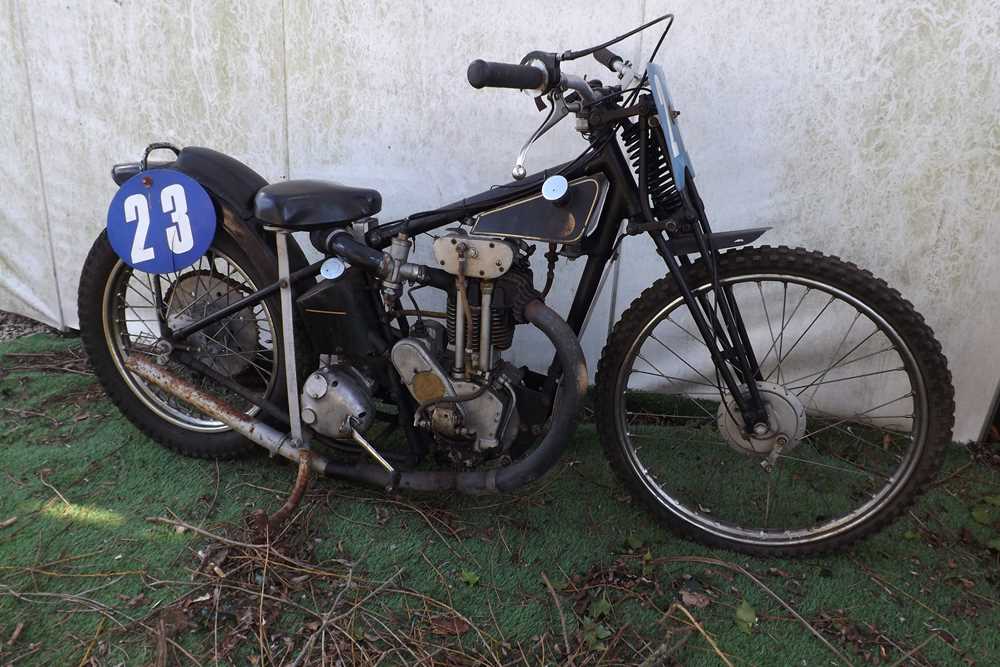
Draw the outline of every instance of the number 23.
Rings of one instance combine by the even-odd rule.
[[[173,254],[181,254],[192,249],[195,244],[188,214],[186,196],[182,185],[176,183],[163,188],[160,197],[161,210],[170,216],[173,224],[166,229],[167,244]],[[124,204],[125,222],[130,223],[138,223],[131,250],[131,259],[133,264],[138,264],[155,258],[154,248],[146,246],[150,219],[147,198],[141,194],[133,194],[126,198]]]

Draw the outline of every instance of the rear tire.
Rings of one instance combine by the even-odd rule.
[[[122,311],[135,316],[118,328],[145,327],[137,336],[152,340],[159,332],[154,308],[123,306],[125,295],[136,290],[127,281],[142,276],[150,285],[153,279],[147,274],[135,272],[121,261],[110,246],[106,232],[102,232],[93,245],[85,262],[78,291],[78,308],[83,345],[96,376],[109,397],[127,418],[144,433],[163,446],[186,456],[214,459],[232,459],[246,456],[258,451],[255,445],[224,425],[196,412],[186,417],[181,403],[172,404],[168,397],[125,370],[123,362],[129,352],[123,350],[122,340],[131,336],[130,331],[116,331],[114,311]],[[237,318],[241,330],[227,338],[228,330],[220,336],[232,346],[238,340],[246,341],[245,327],[250,326],[254,332],[255,351],[240,349],[238,354],[228,351],[214,355],[205,351],[202,362],[234,374],[265,376],[257,367],[269,371],[271,376],[260,394],[272,402],[282,404],[285,398],[284,361],[282,354],[279,301],[277,295],[264,300],[256,310],[244,309],[219,323],[234,330]],[[219,287],[232,283],[235,294],[243,295],[246,287],[260,288],[277,280],[274,268],[257,266],[224,230],[220,229],[209,251],[213,257],[224,257],[238,270],[233,274],[212,278],[211,269],[204,269],[200,277],[193,268],[214,266],[219,260],[201,260],[193,267],[172,275],[175,284],[191,290],[191,295],[177,294],[189,300],[185,306],[177,307],[179,317],[207,289],[210,306],[223,299],[236,299]],[[266,362],[255,348],[264,336],[269,358]],[[252,284],[238,285],[233,275],[240,275]],[[257,409],[244,402],[240,407],[252,415]],[[253,385],[264,384],[260,377],[252,377]],[[138,353],[138,344],[133,340],[131,353]],[[185,369],[173,361],[170,370]],[[255,320],[261,312],[267,319]],[[207,386],[209,393],[220,393]],[[143,296],[148,302],[151,291]]]
[[[763,285],[769,280],[784,280],[804,291],[800,305],[811,292],[833,302],[837,294],[860,310],[856,321],[868,322],[898,348],[861,357],[868,347],[838,361],[836,355],[854,343],[847,332],[832,357],[808,354],[808,346],[798,348],[804,362],[828,369],[823,375],[814,373],[777,385],[801,373],[781,371],[795,352],[775,348],[775,332],[769,338],[778,370],[772,396],[795,395],[805,416],[800,448],[791,454],[780,449],[769,471],[756,451],[742,450],[723,434],[724,405],[710,377],[714,367],[682,359],[677,349],[708,352],[700,338],[681,332],[685,306],[674,281],[668,277],[658,280],[633,302],[617,324],[603,352],[597,375],[597,423],[605,455],[629,491],[676,533],[714,547],[767,556],[799,556],[841,549],[886,527],[914,501],[938,471],[945,447],[950,444],[954,409],[952,381],[939,342],[913,306],[872,274],[844,261],[799,249],[762,247],[730,251],[719,256],[719,281],[740,293],[760,291],[760,304],[765,304]],[[913,392],[903,402],[911,402],[909,445],[903,453],[904,427],[886,427],[889,408],[863,411],[850,407],[846,421],[839,414],[812,407],[822,384],[880,382],[895,387],[905,372]],[[762,306],[769,328],[780,310],[783,345],[790,346],[792,314],[785,319],[792,306],[786,284],[783,301]],[[712,295],[709,271],[700,261],[688,270],[687,281],[693,290]],[[768,330],[754,329],[766,344],[753,344],[764,376],[769,364]],[[645,341],[665,359],[690,364],[671,371],[657,360],[650,364]],[[768,525],[779,510],[792,518],[801,515],[804,527]],[[841,476],[844,500],[835,497],[837,486],[811,480],[813,475]],[[834,397],[850,405],[877,384]],[[901,462],[892,474],[869,462],[875,458]],[[866,380],[858,369],[861,361],[882,363]],[[903,363],[898,368],[877,356],[896,352]],[[658,390],[646,389],[652,381],[639,377],[633,390],[631,377],[644,373],[654,377]],[[842,505],[852,508],[841,518],[820,519],[823,513],[835,514]],[[672,458],[661,475],[652,471],[657,459]],[[746,517],[766,502],[763,521]],[[780,500],[778,493],[794,484],[801,490]],[[748,482],[766,484],[766,501]],[[847,445],[829,444],[839,428]],[[845,322],[828,311],[830,329]],[[680,457],[663,456],[668,448],[681,446]],[[828,494],[827,510],[811,507]],[[676,339],[664,339],[659,325],[675,333]],[[730,521],[723,498],[733,497]],[[775,485],[773,474],[781,474],[787,486]],[[813,332],[836,343],[838,336]],[[717,489],[709,489],[707,480],[717,480]],[[745,317],[754,309],[740,304]],[[698,478],[699,465],[710,471]],[[796,472],[775,472],[783,466]]]

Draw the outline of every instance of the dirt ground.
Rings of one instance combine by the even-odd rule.
[[[20,315],[2,310],[0,310],[0,342],[11,340],[35,333],[55,333],[56,330],[46,325]]]

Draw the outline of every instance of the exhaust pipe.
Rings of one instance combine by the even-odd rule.
[[[500,468],[459,472],[442,470],[426,471],[388,471],[383,467],[365,463],[343,464],[330,462],[306,448],[295,447],[291,437],[213,397],[146,358],[129,357],[125,365],[128,370],[208,415],[219,420],[248,439],[271,452],[298,463],[300,480],[311,469],[322,474],[384,487],[428,491],[453,490],[470,494],[509,492],[541,477],[555,464],[568,444],[576,426],[577,418],[588,384],[586,362],[576,334],[558,314],[536,298],[524,307],[525,319],[542,331],[555,347],[557,362],[564,372],[555,397],[549,429],[541,443],[523,458]]]
[[[221,400],[207,393],[155,363],[144,357],[130,356],[125,363],[126,369],[206,414],[222,422],[251,441],[265,448],[274,455],[279,455],[291,461],[298,463],[306,450],[293,446],[292,437],[238,410]],[[324,473],[326,468],[326,460],[312,453],[308,456],[310,468],[319,473]]]
[[[545,334],[555,348],[557,362],[564,372],[555,398],[549,429],[542,441],[523,458],[500,468],[459,472],[451,471],[396,471],[395,477],[377,466],[359,463],[352,465],[329,463],[326,468],[326,475],[382,486],[421,491],[440,491],[453,490],[469,494],[503,493],[511,491],[543,476],[558,460],[568,444],[576,426],[577,418],[588,384],[586,361],[575,332],[558,314],[536,298],[524,307],[525,319]]]

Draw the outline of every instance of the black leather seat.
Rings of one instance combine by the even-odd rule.
[[[351,187],[331,182],[314,180],[290,180],[267,185],[259,190],[254,199],[255,217],[267,225],[295,230],[306,231],[347,224],[353,221],[377,214],[381,209],[381,194],[375,190]]]

